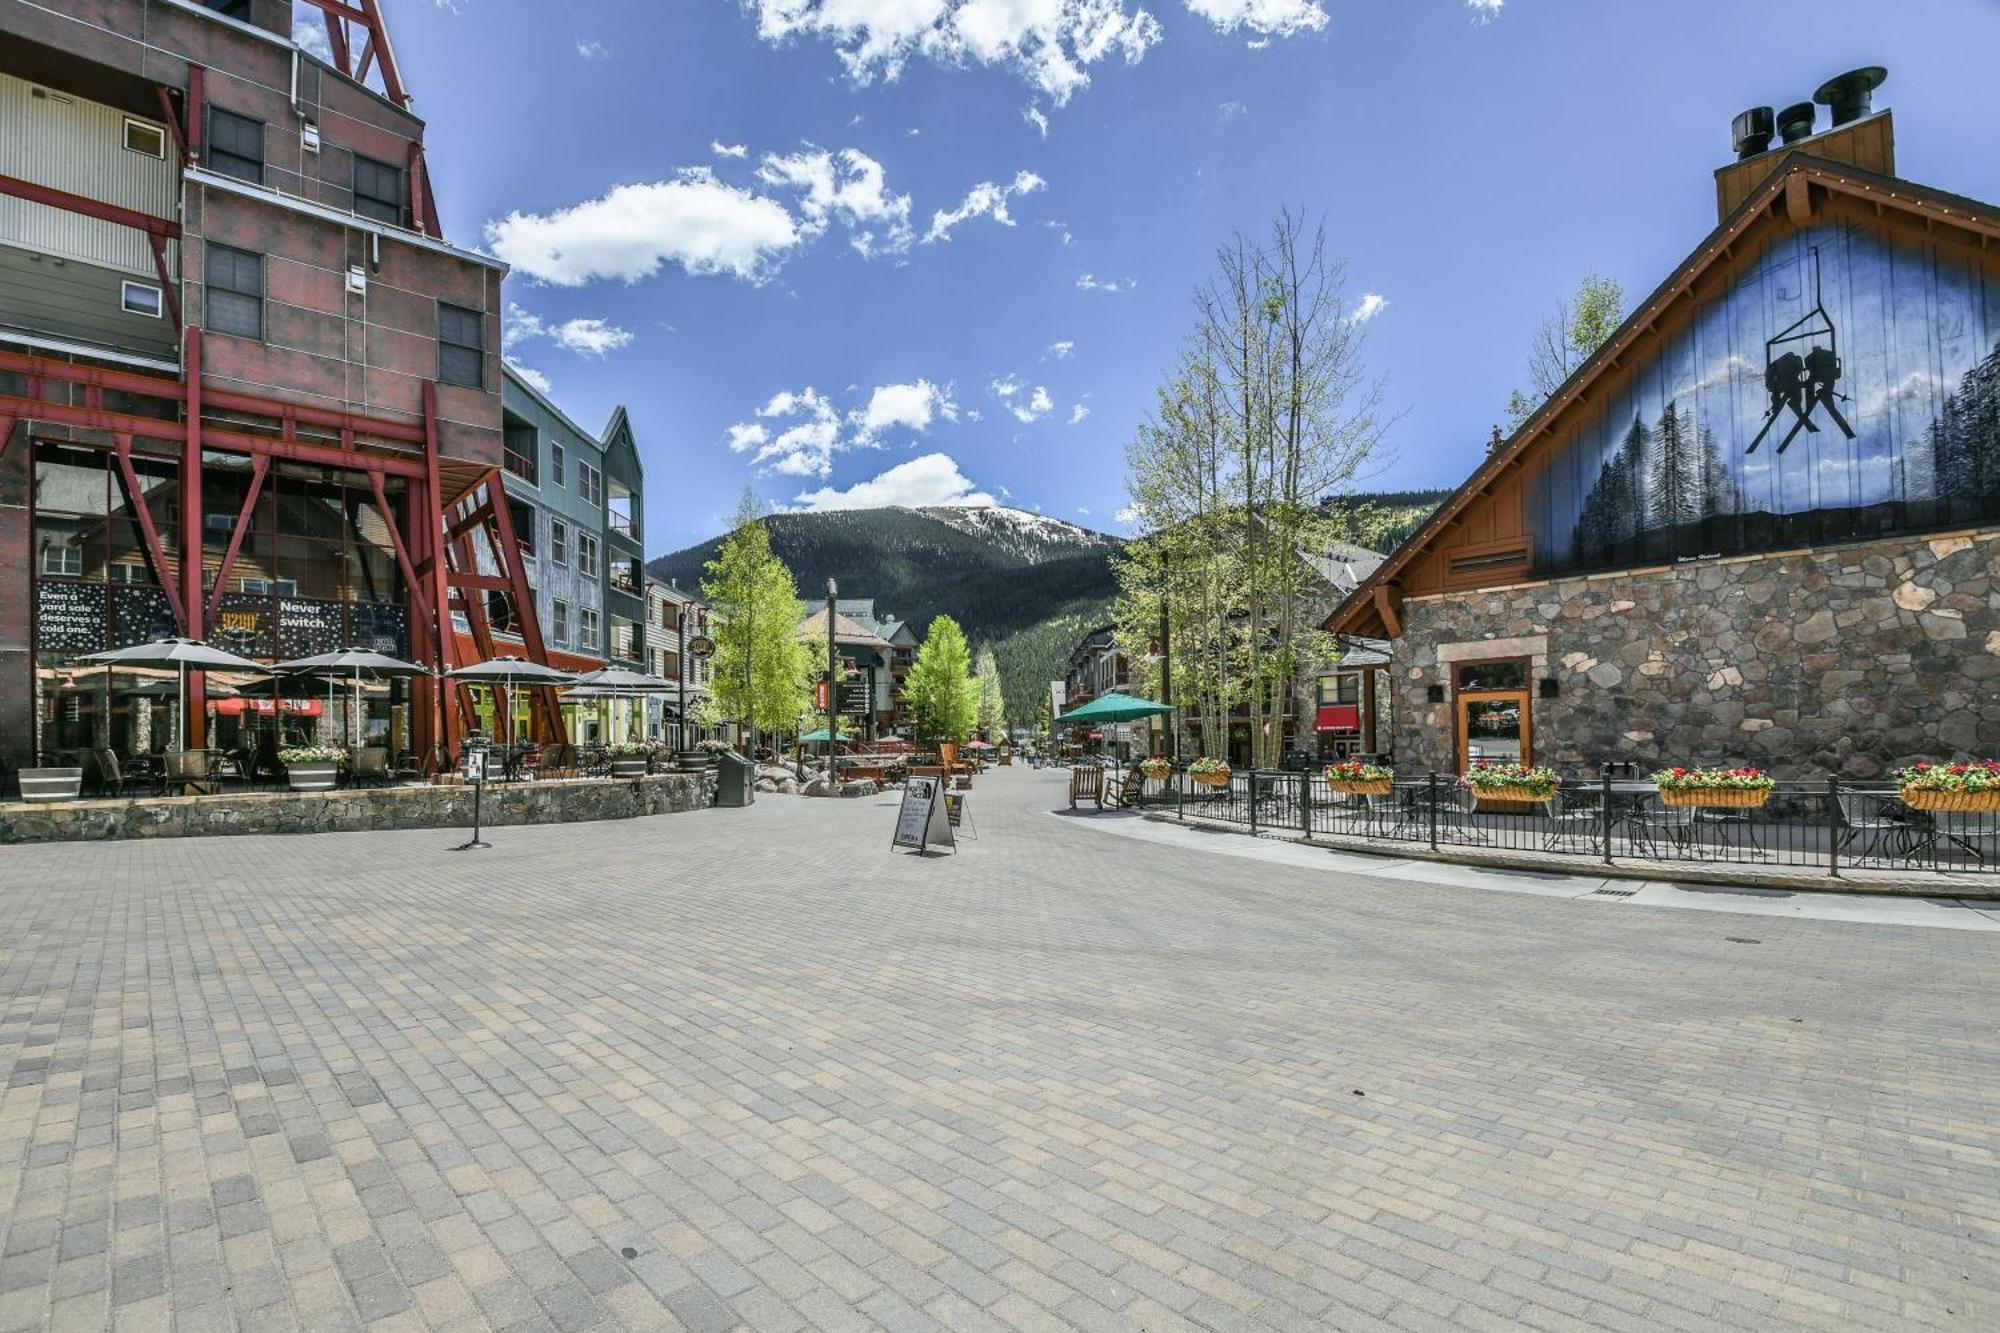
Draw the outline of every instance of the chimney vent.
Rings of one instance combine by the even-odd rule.
[[[1784,144],[1791,145],[1812,136],[1817,109],[1810,101],[1787,106],[1777,114],[1777,130]]]
[[[1732,143],[1739,160],[1746,160],[1766,152],[1774,132],[1774,111],[1768,105],[1748,109],[1736,116],[1732,124]]]
[[[1858,68],[1829,80],[1816,91],[1813,101],[1830,107],[1833,127],[1838,127],[1870,115],[1872,108],[1871,93],[1886,79],[1887,71],[1882,66]]]

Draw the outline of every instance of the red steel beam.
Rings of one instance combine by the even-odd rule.
[[[162,110],[163,117],[180,158],[185,165],[190,159],[187,136],[183,128],[180,114],[175,108],[172,101],[172,91],[165,84],[155,83],[154,88]]]
[[[185,612],[185,633],[191,638],[202,639],[205,633],[202,599],[203,508],[202,481],[203,432],[202,399],[203,329],[193,326],[184,331],[183,367],[186,378],[185,421],[181,494],[183,605]],[[196,749],[206,746],[206,709],[188,709],[188,732]],[[204,673],[190,672],[191,698],[205,698]]]
[[[426,210],[426,193],[427,187],[424,152],[420,142],[413,141],[409,146],[407,158],[408,181],[410,192],[410,203],[413,226],[420,233],[428,235],[433,233]]]
[[[192,165],[199,161],[203,151],[206,108],[205,93],[205,67],[190,62],[186,98],[187,136],[187,162]]]
[[[447,568],[446,552],[442,541],[443,511],[439,464],[440,447],[436,405],[436,383],[425,379],[421,390],[426,474],[422,516],[425,530],[424,552],[430,557],[431,601],[435,610],[439,675],[447,674],[454,664],[455,650],[450,618],[450,591],[446,580]],[[450,708],[450,691],[438,690],[440,742],[448,753],[456,754],[463,713]],[[462,689],[457,693],[462,709],[470,694]]]
[[[0,414],[0,459],[4,457],[11,443],[16,418],[12,415]]]
[[[162,296],[177,337],[181,331],[182,321],[178,284],[169,272],[165,254],[166,239],[149,234],[148,242],[157,273],[162,285]]]
[[[382,472],[370,468],[368,475],[378,509],[389,532],[394,552],[406,582],[408,594],[415,602],[421,617],[426,620],[432,619],[432,612],[417,575],[395,515],[388,501]]]
[[[139,230],[164,239],[177,239],[181,234],[181,227],[177,222],[8,175],[0,175],[0,194],[22,199]]]
[[[252,476],[233,528],[230,539],[206,604],[206,616],[213,620],[219,609],[219,603],[240,551],[240,547],[269,468],[268,456],[254,455],[252,463]]]
[[[379,467],[388,474],[412,479],[425,476],[425,466],[414,459],[343,452],[337,448],[300,441],[269,438],[221,428],[207,422],[202,429],[204,447],[340,468]],[[185,441],[189,423],[54,403],[45,399],[0,395],[0,414],[105,432],[120,431],[139,437],[177,443]]]
[[[512,585],[511,593],[515,606],[515,620],[530,661],[548,665],[548,655],[541,635],[533,589],[528,585],[525,562],[512,521],[511,510],[505,499],[502,472],[496,468],[489,473],[486,484],[498,542],[497,561]],[[540,687],[532,697],[539,702],[552,739],[558,744],[567,743],[566,731],[552,690]]]
[[[448,576],[448,582],[452,588],[460,590],[470,589],[476,590],[513,592],[513,583],[506,575],[490,575],[473,572],[461,572],[453,571]]]
[[[118,433],[113,436],[116,460],[129,502],[138,521],[154,573],[166,594],[177,624],[186,632],[188,623],[181,595],[165,557],[164,549],[132,463],[130,434]],[[199,565],[199,547],[194,559]]]

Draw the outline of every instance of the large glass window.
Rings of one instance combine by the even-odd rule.
[[[263,256],[210,242],[205,247],[206,294],[204,327],[212,331],[261,340],[263,336]]]
[[[210,107],[208,113],[208,167],[217,173],[259,184],[263,182],[265,125],[261,122],[217,107]]]
[[[483,388],[484,320],[480,312],[439,302],[439,378],[445,382],[475,388]]]
[[[604,502],[603,477],[600,471],[587,462],[579,459],[579,493],[586,504],[594,506],[602,506]]]

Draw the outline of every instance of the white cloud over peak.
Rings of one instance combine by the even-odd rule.
[[[544,338],[577,355],[601,359],[611,351],[625,347],[633,341],[634,333],[595,317],[579,317],[557,323],[550,323],[510,301],[506,308],[503,324],[503,346],[511,347],[521,342]]]
[[[1357,325],[1366,323],[1378,315],[1388,304],[1388,299],[1377,292],[1365,292],[1349,317],[1350,322]]]
[[[485,226],[485,240],[492,253],[524,275],[557,286],[578,286],[593,280],[612,279],[632,283],[655,275],[663,264],[676,264],[691,275],[724,274],[761,282],[778,260],[801,241],[800,229],[787,209],[775,200],[723,182],[706,168],[687,168],[670,180],[618,185],[600,197],[545,214],[514,212]]]
[[[1009,184],[1003,186],[990,182],[981,182],[971,189],[957,208],[935,212],[924,238],[926,243],[949,238],[953,229],[972,218],[986,216],[1005,226],[1015,225],[1008,206],[1009,200],[1030,194],[1045,187],[1046,182],[1032,171],[1020,170]]]
[[[911,242],[910,197],[889,192],[884,169],[878,161],[853,147],[834,153],[813,147],[791,155],[764,155],[756,177],[766,185],[804,191],[799,204],[802,233],[816,237],[836,218],[855,230],[852,243],[863,255],[906,250]]]
[[[905,461],[873,477],[843,489],[824,487],[795,496],[795,507],[805,510],[827,510],[892,506],[946,506],[986,507],[997,504],[992,494],[979,490],[948,453],[936,452]]]
[[[749,461],[760,473],[826,478],[836,455],[858,449],[883,447],[884,437],[899,430],[917,437],[928,433],[936,421],[957,422],[960,412],[950,389],[921,378],[913,381],[875,386],[857,406],[843,412],[830,396],[812,387],[777,392],[752,414],[754,418],[729,426],[725,438],[731,453],[750,455]]]
[[[1317,0],[1185,0],[1189,9],[1227,34],[1241,28],[1262,37],[1279,36],[1284,37],[1322,29],[1328,24],[1328,16]]]

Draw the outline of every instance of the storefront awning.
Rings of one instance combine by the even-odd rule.
[[[1354,732],[1360,730],[1360,710],[1358,705],[1348,704],[1338,705],[1321,705],[1317,710],[1315,727],[1317,731]]]

